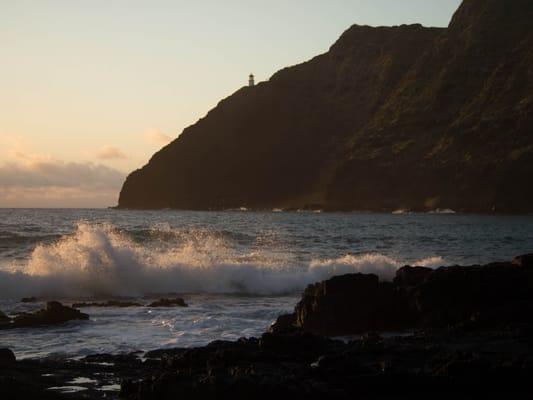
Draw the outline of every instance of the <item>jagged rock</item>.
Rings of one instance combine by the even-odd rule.
[[[431,268],[415,266],[415,267],[408,266],[404,266],[398,270],[394,279],[395,284],[401,287],[413,287],[421,284],[433,270]]]
[[[5,322],[9,322],[10,320],[10,319],[6,314],[1,311],[0,312],[0,323]]]
[[[415,318],[408,302],[408,297],[404,291],[387,282],[379,282],[378,276],[371,274],[350,274],[341,276],[337,276],[323,282],[308,286],[304,293],[302,298],[295,308],[296,326],[301,327],[306,331],[329,336],[336,336],[380,330],[393,330],[400,329],[413,325]]]
[[[433,270],[428,268],[406,266],[398,270],[394,282],[380,282],[377,276],[370,274],[352,274],[337,276],[322,282],[308,286],[292,314],[280,316],[269,330],[274,333],[290,332],[295,329],[329,336],[348,335],[374,331],[388,331],[424,327],[437,328],[461,324],[470,328],[492,326],[497,328],[510,323],[526,323],[533,310],[533,269],[524,268],[525,264],[518,264],[515,260],[527,260],[529,256],[516,257],[513,263],[493,263],[482,266],[461,266],[443,267]]]
[[[162,298],[149,304],[147,307],[173,307],[177,306],[182,307],[188,307],[188,304],[181,298],[167,299],[169,298]]]
[[[533,268],[533,254],[526,254],[528,255],[524,255],[516,257],[512,260],[512,263],[516,265],[520,266],[524,268]]]
[[[267,332],[262,335],[259,344],[259,348],[265,351],[289,356],[293,359],[304,359],[310,362],[314,360],[322,354],[327,348],[332,346],[334,342],[321,336],[303,332],[297,332],[278,334]]]
[[[9,326],[3,326],[5,329],[6,327],[13,328],[23,328],[40,326],[58,324],[72,320],[87,320],[89,316],[73,308],[65,306],[56,301],[51,301],[46,303],[46,308],[32,313],[24,313],[17,315]]]
[[[532,270],[510,263],[494,263],[483,266],[441,268],[432,272],[419,284],[399,287],[394,283],[379,282],[374,275],[350,274],[310,286],[303,300],[315,299],[318,311],[328,310],[340,319],[349,318],[352,310],[364,316],[363,321],[375,323],[364,309],[377,310],[381,305],[380,295],[389,302],[391,294],[407,298],[408,309],[421,300],[423,307],[418,312],[415,324],[433,322],[429,329],[420,329],[413,335],[392,336],[373,332],[346,340],[334,340],[305,332],[305,320],[295,330],[296,315],[281,318],[282,332],[267,332],[259,338],[242,338],[236,341],[215,341],[200,348],[164,349],[146,353],[144,363],[139,357],[139,353],[90,355],[80,360],[20,360],[15,363],[9,351],[4,353],[8,365],[0,365],[0,398],[65,398],[64,394],[48,391],[51,386],[63,386],[77,377],[89,377],[95,380],[83,394],[84,398],[107,398],[98,386],[103,378],[112,382],[121,381],[121,398],[133,400],[173,399],[183,397],[190,399],[218,398],[243,399],[299,398],[314,399],[346,399],[355,398],[388,400],[469,398],[528,398],[531,392],[531,376],[533,372],[533,349],[531,345],[533,322],[530,317],[533,310],[531,283]],[[353,306],[352,301],[360,300],[349,293],[357,288],[370,295],[366,305]],[[465,313],[455,309],[458,305],[443,298],[455,295],[453,285],[458,285],[458,297],[465,302]],[[464,322],[450,326],[442,324],[470,314],[473,309],[473,314]],[[482,289],[466,297],[473,284],[477,284]],[[435,310],[440,318],[428,318]]]
[[[13,364],[16,363],[16,358],[14,354],[10,349],[4,348],[0,348],[0,366],[8,366]]]
[[[21,299],[21,302],[24,303],[33,303],[38,301],[39,300],[35,297],[25,297]]]
[[[134,400],[186,398],[191,399],[216,398],[247,399],[271,399],[273,395],[280,398],[333,399],[424,399],[431,395],[440,399],[452,397],[467,398],[499,398],[503,394],[512,392],[514,397],[529,393],[529,377],[533,369],[533,364],[523,361],[531,358],[530,334],[518,330],[486,332],[479,338],[467,334],[451,335],[447,329],[437,334],[420,334],[415,337],[386,338],[371,334],[347,343],[330,340],[304,333],[282,334],[265,333],[260,340],[217,341],[201,348],[186,349],[169,358],[166,363],[143,364],[147,369],[142,380],[127,379],[122,382],[121,397]]]
[[[10,327],[11,323],[11,318],[10,318],[5,314],[1,311],[0,312],[0,329],[5,329]]]
[[[293,312],[292,314],[284,314],[279,316],[269,329],[269,332],[274,333],[289,333],[294,331],[298,329],[296,323],[296,316]]]
[[[140,307],[144,305],[136,302],[124,301],[114,300],[110,300],[105,302],[91,302],[87,303],[87,302],[76,303],[72,304],[73,309],[74,308],[97,307],[121,307],[119,308],[128,307]]]
[[[483,266],[462,267],[458,266],[437,269],[428,276],[422,285],[418,286],[412,296],[420,315],[420,322],[427,326],[443,326],[456,323],[470,319],[474,313],[486,311],[518,302],[533,302],[533,272],[517,266],[511,263],[494,263]]]
[[[137,353],[119,354],[112,354],[105,353],[99,354],[88,355],[81,360],[88,363],[101,363],[124,364],[133,365],[141,363]]]
[[[169,349],[160,349],[149,351],[144,354],[144,358],[151,359],[162,359],[166,357],[173,357],[183,353],[188,349],[184,348],[173,348]]]

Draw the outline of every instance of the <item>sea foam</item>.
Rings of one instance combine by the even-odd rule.
[[[158,227],[153,231],[152,240],[142,242],[136,241],[128,234],[109,224],[79,223],[74,234],[64,236],[55,243],[38,245],[25,265],[0,272],[0,298],[17,298],[25,296],[62,297],[78,298],[83,297],[138,296],[150,293],[238,293],[258,295],[274,295],[300,292],[309,284],[337,275],[356,272],[375,273],[383,280],[391,280],[398,268],[405,264],[399,260],[380,254],[347,255],[332,259],[313,259],[309,262],[296,262],[287,251],[287,257],[272,254],[270,249],[257,249],[247,254],[237,251],[235,245],[222,236],[201,230],[184,232]],[[444,264],[439,256],[413,262],[417,265],[436,266]]]

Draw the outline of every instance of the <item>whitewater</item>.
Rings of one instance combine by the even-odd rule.
[[[223,212],[83,210],[37,210],[3,209],[0,213],[0,310],[10,313],[39,309],[44,303],[20,303],[22,297],[34,296],[41,300],[58,299],[66,303],[88,299],[132,298],[144,302],[157,297],[176,295],[183,296],[191,306],[185,309],[151,309],[144,307],[121,309],[88,308],[83,310],[91,315],[90,321],[69,323],[63,326],[21,331],[0,332],[0,347],[13,347],[20,357],[77,356],[98,352],[144,351],[160,347],[192,346],[205,344],[212,340],[260,335],[280,313],[291,311],[306,285],[337,275],[357,272],[377,274],[382,280],[392,280],[398,268],[407,264],[434,267],[456,264],[476,264],[509,259],[518,254],[531,252],[533,245],[533,216],[489,216],[449,214],[394,214],[255,212],[238,211]]]

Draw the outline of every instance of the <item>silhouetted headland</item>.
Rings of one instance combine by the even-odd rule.
[[[455,14],[448,28],[426,28],[420,25],[388,27],[351,26],[328,51],[306,62],[277,72],[266,82],[242,88],[221,102],[197,123],[185,129],[177,139],[155,154],[147,165],[129,175],[120,193],[119,208],[227,209],[245,207],[252,209],[295,208],[389,211],[402,208],[419,211],[447,208],[465,212],[529,213],[533,211],[533,186],[529,183],[533,174],[533,56],[533,1],[465,0]]]

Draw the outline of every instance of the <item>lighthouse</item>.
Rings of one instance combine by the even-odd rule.
[[[253,87],[255,84],[254,79],[254,75],[251,73],[249,76],[248,86],[251,87]]]

